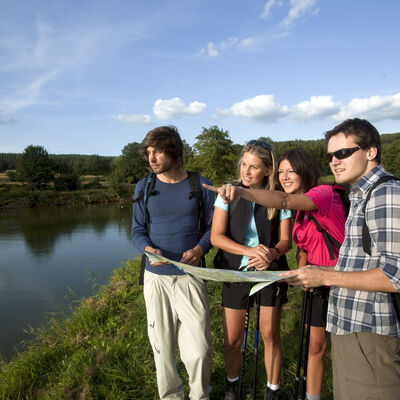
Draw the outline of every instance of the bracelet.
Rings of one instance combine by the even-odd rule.
[[[276,247],[274,247],[272,248],[276,250],[278,255],[277,254],[276,260],[278,260],[280,258],[281,254],[278,248]]]

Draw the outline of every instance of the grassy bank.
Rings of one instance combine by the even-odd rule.
[[[145,309],[141,286],[137,284],[138,279],[139,259],[127,261],[125,266],[115,270],[108,284],[100,288],[96,296],[84,299],[74,305],[73,311],[66,319],[53,319],[44,327],[34,332],[32,340],[25,351],[18,353],[11,362],[0,361],[0,398],[16,400],[52,399],[105,399],[109,400],[140,399],[157,399],[157,391],[152,353],[147,337]],[[295,373],[298,341],[300,310],[299,290],[289,289],[290,302],[284,306],[282,318],[282,335],[284,351],[284,361],[282,381],[282,390],[286,399],[291,399]],[[223,399],[225,376],[222,350],[223,340],[220,303],[221,285],[214,282],[207,282],[212,316],[212,338],[214,347],[212,377],[212,399]],[[251,399],[251,379],[253,362],[252,349],[255,313],[252,313],[245,380],[245,392]],[[265,384],[265,374],[260,355],[258,379],[259,397],[262,400]],[[332,399],[330,369],[326,374],[323,399]],[[212,254],[207,257],[207,266],[212,264]],[[181,372],[187,382],[183,365],[179,363]],[[293,265],[293,259],[289,262]],[[260,349],[262,355],[262,343]]]

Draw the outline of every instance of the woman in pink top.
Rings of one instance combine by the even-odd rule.
[[[330,252],[321,232],[319,232],[316,225],[311,219],[315,218],[321,227],[339,243],[343,243],[346,212],[340,195],[333,185],[319,185],[320,173],[310,154],[303,149],[299,148],[287,151],[280,158],[278,165],[279,181],[286,194],[300,195],[298,207],[288,207],[294,210],[298,210],[295,215],[292,234],[294,242],[298,245],[297,261],[299,267],[309,264],[322,265],[335,267],[339,250],[335,245],[330,245]],[[307,399],[320,399],[324,367],[323,358],[327,345],[327,341],[325,329],[329,287],[314,288],[311,321],[310,340],[307,375]]]
[[[298,245],[297,260],[299,267],[309,264],[323,265],[335,267],[339,250],[332,246],[332,253],[330,254],[322,235],[311,220],[313,216],[318,222],[337,242],[342,243],[344,238],[344,228],[346,217],[346,212],[339,194],[332,185],[319,185],[320,173],[318,167],[308,152],[300,148],[286,151],[280,158],[278,164],[278,178],[285,192],[270,190],[250,190],[237,186],[223,186],[219,188],[205,186],[209,189],[218,192],[225,202],[231,201],[238,197],[261,204],[266,207],[273,207],[277,209],[284,209],[297,210],[294,220],[292,234],[294,242]],[[325,328],[328,292],[329,288],[316,288],[316,293],[313,297],[310,340],[307,377],[307,399],[320,399],[323,374],[323,358],[327,345]]]

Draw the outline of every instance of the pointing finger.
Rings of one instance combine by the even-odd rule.
[[[218,189],[220,188],[214,186],[203,183],[203,185],[202,183],[203,187],[211,191],[218,193]]]

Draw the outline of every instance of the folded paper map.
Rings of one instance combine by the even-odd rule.
[[[222,282],[248,282],[259,283],[252,287],[250,295],[252,295],[264,287],[283,278],[278,275],[285,271],[244,271],[224,269],[208,268],[202,268],[174,261],[162,256],[149,252],[145,252],[146,256],[154,263],[160,262],[172,264],[186,273],[205,280],[210,280]]]

